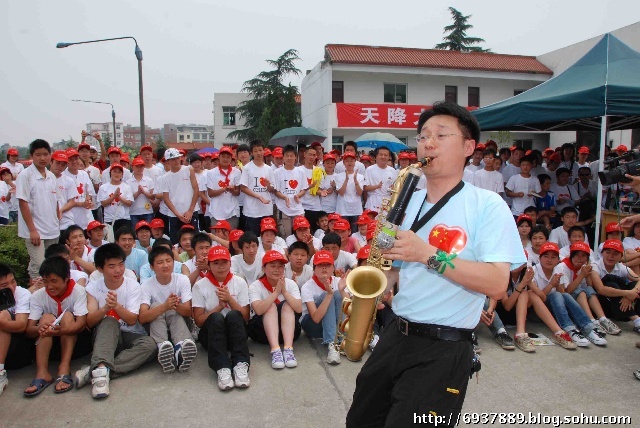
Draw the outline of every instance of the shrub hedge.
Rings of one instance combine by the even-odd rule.
[[[24,287],[29,287],[29,277],[27,269],[28,268],[29,258],[25,244],[23,239],[19,238],[17,234],[17,224],[5,226],[0,226],[0,262],[7,264],[14,270],[17,284]]]

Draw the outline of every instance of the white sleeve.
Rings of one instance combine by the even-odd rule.
[[[151,299],[152,299],[150,290],[151,284],[150,286],[149,281],[145,281],[145,283],[141,285],[140,301],[140,305],[145,304],[149,306],[151,306]]]
[[[303,303],[312,302],[314,301],[314,297],[311,291],[312,285],[307,280],[307,283],[303,284],[300,290],[301,299]]]
[[[77,299],[74,304],[74,309],[73,313],[76,317],[83,316],[88,314],[87,303],[87,295],[86,290],[82,287],[80,287],[81,293],[78,293]]]
[[[177,283],[180,294],[182,304],[189,301],[192,300],[192,294],[191,285],[188,277],[183,274],[177,274]]]
[[[43,302],[41,296],[45,293],[44,289],[41,289],[42,293],[37,292],[32,295],[29,301],[29,315],[28,320],[39,320],[42,316],[44,312]]]
[[[192,292],[192,306],[193,308],[197,307],[201,308],[205,308],[205,299],[200,288],[201,280],[199,280],[199,281],[195,283]]]
[[[241,306],[246,306],[250,304],[249,289],[245,280],[239,277],[235,279],[236,283],[236,287],[238,288],[238,294],[236,299],[237,303]]]
[[[288,292],[295,298],[299,300],[301,299],[300,290],[297,285],[295,281],[287,279],[285,279],[285,285]]]
[[[139,314],[139,311],[141,303],[141,286],[130,287],[130,291],[128,294],[126,304],[126,309],[135,314]],[[135,285],[136,281],[132,281]]]
[[[252,303],[259,301],[263,299],[261,295],[260,290],[261,285],[259,281],[255,281],[249,286],[248,291],[249,302]]]

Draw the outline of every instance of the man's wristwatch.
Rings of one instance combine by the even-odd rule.
[[[437,272],[441,269],[442,262],[436,259],[436,255],[431,255],[427,260],[426,266],[430,269],[431,269]]]

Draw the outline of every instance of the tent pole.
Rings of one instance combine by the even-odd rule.
[[[602,206],[602,185],[598,177],[596,177],[598,187],[597,198],[595,233],[594,249],[598,248],[600,241],[600,237]],[[604,149],[607,142],[608,130],[608,120],[605,114],[601,119],[601,134],[600,138],[599,161],[599,171],[604,171]]]

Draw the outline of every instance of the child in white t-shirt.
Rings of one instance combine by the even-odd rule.
[[[258,238],[251,232],[246,232],[238,239],[238,245],[242,253],[231,257],[231,271],[232,273],[241,277],[249,284],[258,279],[262,271],[262,267],[261,260],[257,257],[259,245]]]
[[[313,271],[312,267],[308,264],[309,260],[309,253],[308,246],[304,243],[296,240],[288,249],[289,263],[286,264],[285,269],[285,277],[296,282],[299,288],[312,277]]]
[[[146,280],[142,285],[142,291],[139,321],[143,324],[149,323],[150,336],[154,339],[158,346],[158,360],[164,373],[172,373],[177,369],[181,372],[187,371],[198,353],[184,318],[191,316],[191,284],[185,275],[173,273],[174,265],[173,251],[163,246],[159,246],[152,249],[149,255],[149,262],[156,275]]]
[[[192,285],[206,274],[208,268],[207,255],[212,245],[210,235],[202,232],[194,234],[191,240],[191,247],[194,251],[194,256],[182,264],[182,274],[188,277],[191,285]]]
[[[102,184],[99,189],[97,199],[101,204],[104,210],[104,219],[105,223],[114,223],[119,220],[130,222],[129,208],[132,204],[134,199],[132,190],[130,186],[122,182],[123,174],[123,167],[118,164],[110,166],[110,182]],[[120,227],[119,224],[114,224],[114,231]]]
[[[367,244],[366,240],[367,230],[368,226],[371,221],[368,216],[364,215],[360,215],[356,223],[358,227],[358,232],[352,234],[352,237],[357,240],[361,247]]]
[[[29,338],[36,338],[36,377],[24,391],[24,396],[34,396],[39,394],[53,382],[49,370],[49,358],[54,341],[59,342],[60,352],[60,364],[58,370],[58,377],[55,382],[55,393],[67,392],[74,388],[70,370],[70,363],[79,334],[85,329],[87,313],[87,299],[85,289],[70,279],[70,269],[68,261],[64,257],[56,256],[44,260],[39,271],[45,286],[33,294],[30,301],[30,311],[28,324],[25,333]]]
[[[330,252],[334,261],[335,276],[342,278],[348,271],[357,267],[357,263],[356,254],[347,252],[340,249],[341,243],[340,236],[336,233],[327,233],[323,239],[323,249]]]
[[[520,173],[510,177],[505,187],[506,194],[513,199],[511,210],[514,217],[521,215],[527,207],[535,205],[534,196],[541,190],[539,180],[530,173],[533,162],[530,156],[525,156],[520,161]]]
[[[271,366],[275,369],[281,369],[285,367],[293,368],[298,365],[293,350],[293,342],[299,337],[301,330],[299,319],[302,308],[299,288],[295,282],[284,277],[284,266],[288,261],[282,254],[275,250],[271,250],[265,254],[262,260],[264,276],[249,285],[249,301],[255,314],[248,322],[248,334],[255,342],[267,344],[271,347]],[[280,342],[284,343],[284,350],[280,349]]]
[[[11,177],[11,172],[8,168],[0,168],[0,225],[7,225],[9,222],[9,213],[11,206],[11,199],[12,195],[10,191],[10,188],[4,180],[5,176],[8,178]]]
[[[260,260],[264,254],[270,250],[274,250],[278,251],[286,257],[286,249],[275,242],[277,237],[277,225],[275,220],[271,217],[266,217],[261,220],[261,235],[259,241],[259,245],[257,257]]]
[[[249,297],[247,283],[240,277],[232,274],[230,270],[231,262],[231,257],[227,248],[220,246],[210,248],[207,256],[209,268],[206,275],[193,286],[193,315],[196,325],[200,327],[199,340],[202,345],[208,352],[208,361],[210,368],[216,372],[218,377],[218,386],[220,390],[228,390],[235,386],[245,388],[250,386],[249,372],[250,358],[245,322],[249,320]]]
[[[334,259],[330,251],[322,250],[315,254],[313,258],[314,274],[302,287],[300,292],[303,305],[300,323],[302,328],[309,337],[316,338],[322,338],[322,344],[327,346],[328,350],[326,361],[330,364],[339,364],[341,360],[338,348],[339,344],[334,342],[338,322],[341,314],[343,298],[348,297],[346,290],[346,276],[341,279],[333,275],[334,269]]]

